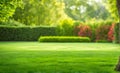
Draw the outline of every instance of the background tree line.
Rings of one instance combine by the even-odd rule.
[[[118,20],[118,16],[116,5],[116,0],[100,0],[102,1],[94,0],[61,0],[1,0],[0,3],[0,10],[1,8],[0,15],[0,22],[3,22],[9,20],[7,19],[11,19],[17,21],[26,25],[34,26],[45,25],[55,25],[59,24],[61,20],[66,19],[71,19],[77,21],[83,21],[83,22],[91,19],[104,20],[110,19],[114,20]]]

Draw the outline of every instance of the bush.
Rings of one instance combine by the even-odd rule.
[[[78,32],[78,36],[87,37],[92,38],[92,32],[91,28],[87,25],[80,25],[79,27],[78,25],[79,31]]]
[[[119,26],[120,24],[118,22],[115,26],[115,41],[113,42],[118,43],[120,42],[120,41],[119,37],[120,39],[119,35],[119,31],[120,33],[119,28],[120,30]]]
[[[112,24],[110,27],[110,29],[108,33],[108,41],[112,42],[114,39],[114,28],[115,24]]]
[[[8,27],[4,26],[0,26],[0,41],[37,41],[40,35],[41,36],[55,36],[56,34],[55,35],[56,27],[17,27],[13,26],[15,27],[12,26]]]
[[[90,42],[90,38],[86,37],[77,37],[73,36],[75,37],[70,36],[72,37],[68,36],[43,36],[39,38],[38,41],[41,42]]]
[[[103,25],[99,26],[96,30],[96,41],[99,40],[108,40],[108,34],[110,27],[110,25]]]
[[[74,27],[73,29],[73,23],[74,21],[70,19],[65,19],[64,21],[63,19],[57,27],[57,33],[56,31],[57,35],[62,36],[73,36],[73,31]]]

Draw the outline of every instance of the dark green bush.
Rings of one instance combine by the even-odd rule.
[[[119,26],[120,24],[118,22],[115,26],[115,41],[113,42],[118,43],[120,42],[120,41],[119,37],[120,39],[119,35],[119,31],[120,33],[119,28],[120,30]]]
[[[17,27],[13,26],[15,27],[12,26],[8,27],[4,26],[0,26],[0,41],[37,41],[40,36],[55,36],[56,34],[55,35],[56,28],[54,27]]]
[[[37,40],[40,42],[90,42],[90,38],[86,37],[82,37],[68,36],[42,36]]]

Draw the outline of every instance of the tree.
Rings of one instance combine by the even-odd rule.
[[[120,0],[116,0],[118,12],[118,13],[120,17]]]
[[[110,19],[110,14],[106,8],[105,7],[103,3],[102,4],[102,0],[101,2],[97,2],[94,0],[64,0],[65,4],[65,10],[66,14],[75,20],[85,21],[85,20],[94,18],[99,19],[104,19],[104,20],[108,18],[109,17]]]
[[[120,19],[120,0],[116,0],[116,3],[115,3],[117,6],[118,13],[119,17],[119,21]],[[115,70],[120,71],[120,58],[119,56],[119,60],[117,65],[116,66]],[[119,31],[118,29],[119,33],[119,40],[118,38],[120,44],[120,21],[119,22]]]
[[[111,16],[112,16],[114,20],[118,21],[119,17],[118,19],[118,12],[116,4],[116,0],[105,0],[103,1],[107,3],[105,4],[107,9],[111,14]]]
[[[0,22],[4,22],[5,21],[11,16],[12,16],[15,11],[15,9],[19,6],[20,7],[22,3],[22,0],[0,0]]]
[[[17,8],[13,17],[14,19],[18,21],[27,25],[32,25],[34,26],[38,25],[36,26],[43,25],[53,25],[58,24],[59,20],[65,18],[67,18],[67,16],[64,12],[64,5],[63,1],[59,0],[61,1],[55,0],[23,0],[24,4],[23,3],[24,7],[23,9],[21,8]]]

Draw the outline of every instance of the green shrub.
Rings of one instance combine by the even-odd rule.
[[[64,19],[64,21],[63,19],[57,27],[57,32],[56,30],[57,35],[62,36],[73,36],[73,29],[74,31],[73,25],[74,21],[71,19]]]
[[[68,36],[42,36],[37,40],[40,42],[90,42],[90,38],[86,37],[82,37]]]
[[[110,29],[110,26],[108,25],[103,25],[99,26],[96,30],[96,41],[99,40],[108,40],[108,33]]]
[[[115,34],[115,38],[114,42],[117,43],[119,43],[120,41],[119,37],[120,38],[119,36],[119,31],[120,33],[119,28],[120,30],[119,26],[120,24],[118,22],[115,26],[115,30],[114,28]]]
[[[40,35],[41,36],[55,36],[56,34],[55,35],[56,27],[18,27],[12,26],[8,27],[4,26],[0,26],[0,41],[37,41]]]

